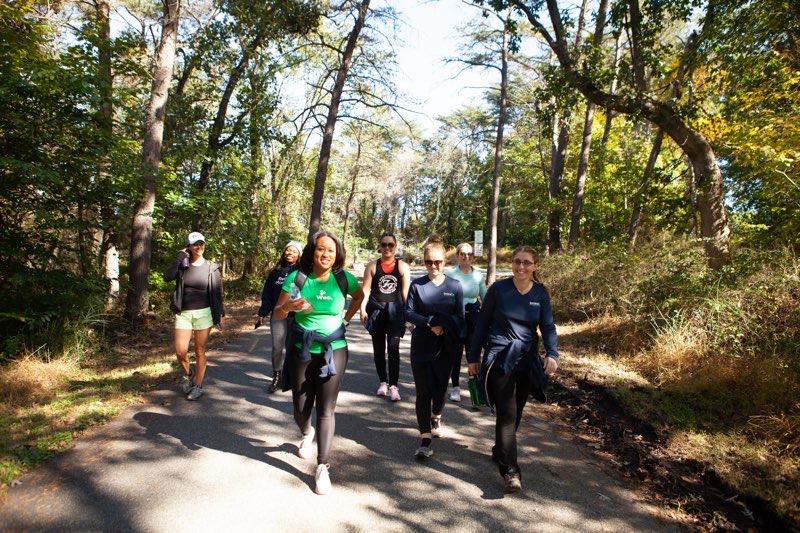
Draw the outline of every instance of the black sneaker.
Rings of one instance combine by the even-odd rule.
[[[282,371],[274,371],[271,384],[268,388],[268,393],[272,394],[279,390],[281,375]]]

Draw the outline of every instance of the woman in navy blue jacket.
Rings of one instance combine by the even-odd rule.
[[[512,257],[513,277],[494,283],[488,290],[482,306],[468,357],[470,376],[480,373],[481,382],[487,401],[496,411],[495,445],[492,450],[492,459],[497,462],[508,492],[515,492],[521,489],[521,476],[517,458],[516,433],[527,398],[531,394],[540,401],[545,402],[545,390],[548,378],[558,367],[557,337],[549,294],[539,279],[536,270],[536,253],[532,247],[522,246],[516,249]],[[539,356],[537,327],[541,334],[546,354],[544,360]],[[483,349],[483,361],[478,364]]]
[[[273,312],[276,303],[281,291],[285,279],[298,268],[298,263],[303,247],[299,241],[290,241],[284,248],[281,260],[269,274],[265,282],[261,296],[261,303],[255,328],[262,326],[265,317],[270,315],[270,331],[272,338],[272,359],[273,377],[267,392],[273,393],[279,388],[284,359],[285,345],[291,317],[282,320],[277,318]]]
[[[445,252],[441,239],[436,236],[429,239],[424,248],[424,260],[428,275],[414,280],[411,284],[406,304],[406,319],[415,325],[411,338],[410,359],[417,394],[415,408],[421,439],[421,443],[415,454],[419,460],[432,456],[431,439],[440,435],[442,413],[450,374],[455,357],[463,342],[464,316],[462,289],[460,282],[444,275]]]

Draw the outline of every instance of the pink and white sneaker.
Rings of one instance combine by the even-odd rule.
[[[390,398],[392,402],[397,402],[401,400],[401,397],[399,393],[398,387],[393,385],[393,386],[389,387]]]
[[[376,392],[377,397],[378,396],[387,396],[388,392],[388,383],[384,382],[381,382]]]

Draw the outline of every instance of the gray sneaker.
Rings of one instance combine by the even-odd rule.
[[[204,393],[202,387],[197,385],[193,385],[187,395],[187,400],[196,400],[200,398]]]
[[[193,374],[184,374],[179,378],[178,385],[183,394],[188,394],[194,385],[193,380]]]
[[[427,459],[433,455],[433,449],[429,446],[421,446],[416,450],[415,455],[416,459],[421,460]]]

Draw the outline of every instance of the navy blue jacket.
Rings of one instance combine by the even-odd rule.
[[[411,338],[410,357],[412,363],[427,362],[431,361],[444,349],[451,351],[458,350],[461,345],[459,341],[464,335],[464,321],[463,294],[460,282],[454,279],[445,277],[441,285],[436,286],[427,275],[412,281],[406,304],[406,320],[415,325]],[[430,326],[442,326],[445,331],[445,335],[437,336],[431,331]]]
[[[257,315],[264,317],[268,315],[272,312],[280,294],[284,282],[287,276],[298,268],[298,263],[291,265],[283,266],[277,265],[269,274],[262,289],[261,300],[261,305]]]
[[[534,386],[534,394],[539,400],[544,401],[544,391],[547,381],[538,351],[539,336],[537,329],[541,334],[546,354],[558,360],[557,337],[549,294],[543,285],[536,283],[527,294],[523,295],[517,290],[511,277],[494,283],[488,290],[481,309],[470,349],[467,358],[471,364],[480,361],[481,350],[484,354],[481,374],[484,379],[493,365],[497,365],[506,375],[515,370],[530,371]],[[491,399],[486,397],[491,406]]]

